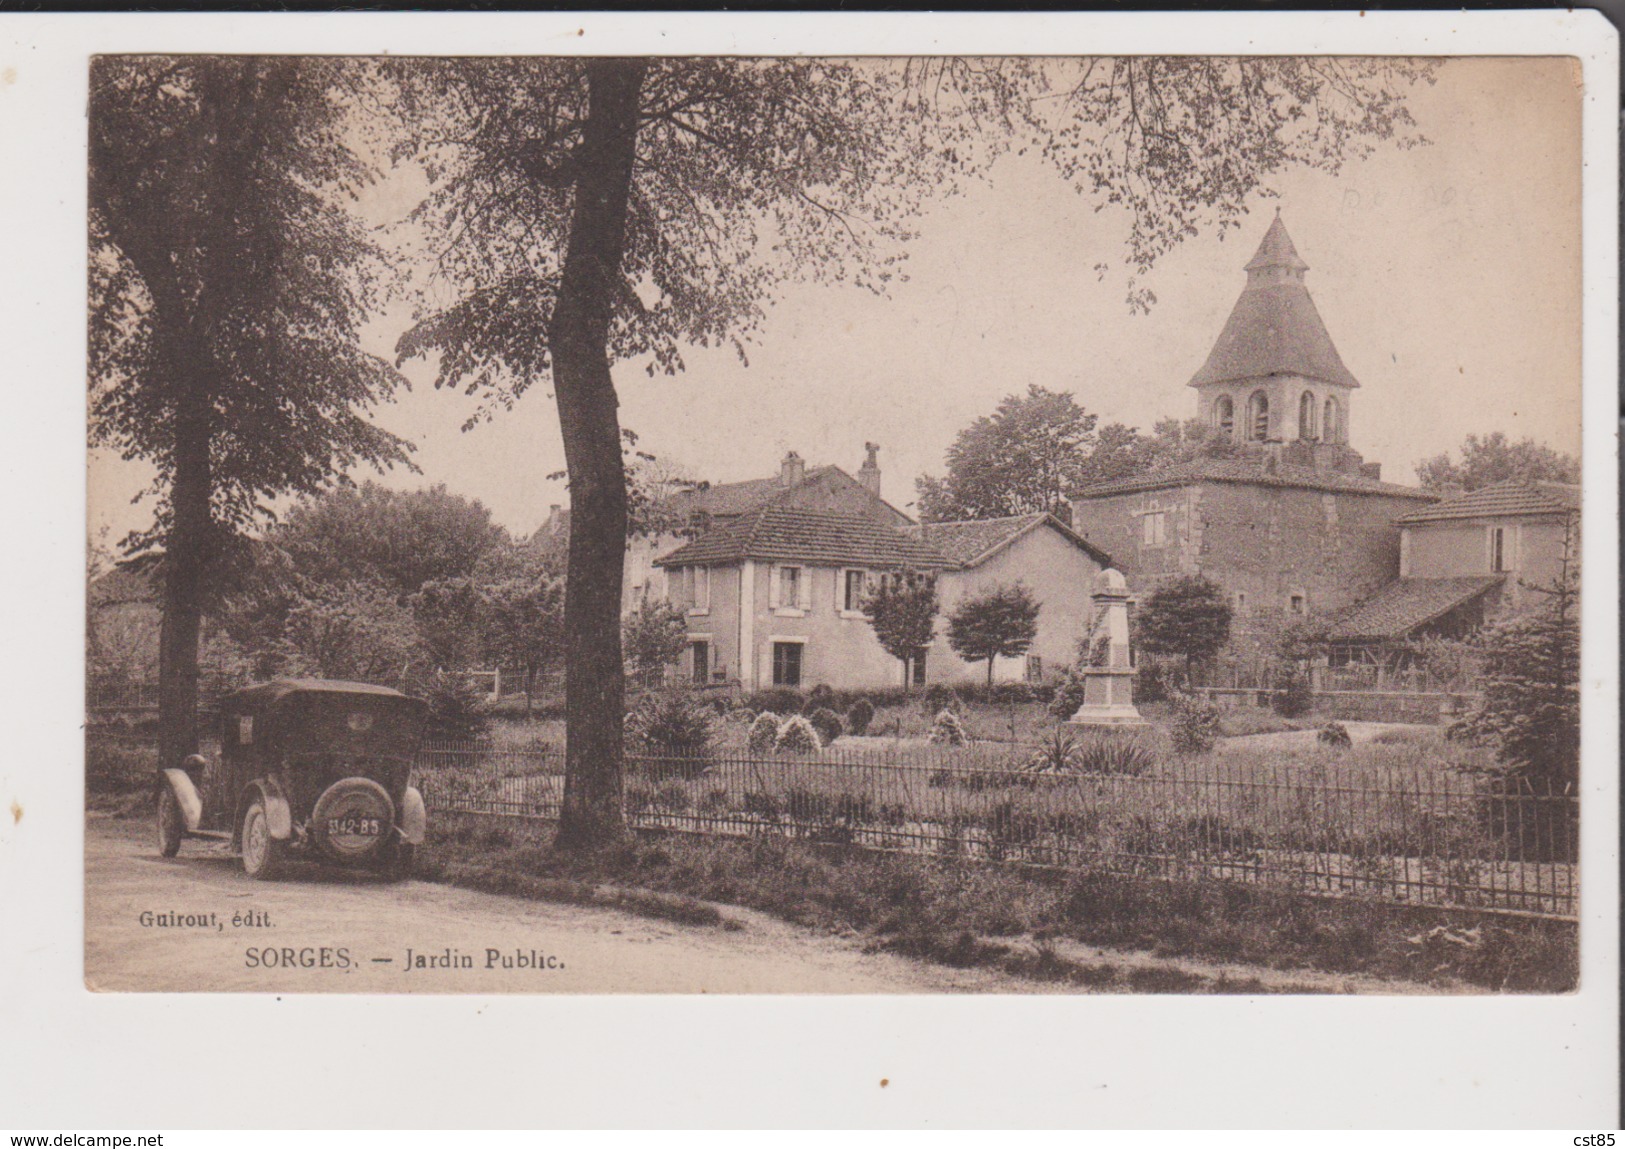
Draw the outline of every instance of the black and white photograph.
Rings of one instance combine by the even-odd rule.
[[[1566,992],[1577,984],[1580,583],[1579,97],[1572,58],[378,58],[108,55],[89,69],[89,476],[86,979],[92,989],[333,991],[1463,993]]]

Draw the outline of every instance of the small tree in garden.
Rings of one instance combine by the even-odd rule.
[[[526,715],[530,713],[536,678],[542,671],[562,658],[564,646],[564,587],[562,581],[544,576],[501,581],[485,588],[483,630],[485,651],[500,666],[516,666],[524,673]]]
[[[1497,742],[1501,759],[1516,777],[1559,789],[1572,787],[1578,783],[1580,732],[1580,640],[1578,606],[1579,570],[1574,557],[1577,545],[1576,527],[1572,515],[1567,528],[1560,575],[1551,586],[1529,588],[1548,595],[1546,607],[1537,614],[1507,622],[1486,632],[1480,641],[1484,659],[1481,703],[1462,723],[1468,732]]]
[[[809,722],[814,728],[825,746],[832,744],[845,733],[845,727],[840,718],[834,711],[826,707],[820,707],[807,716]]]
[[[846,719],[846,727],[853,735],[862,736],[866,734],[869,726],[875,715],[874,705],[866,698],[860,698],[851,706]]]
[[[883,577],[864,600],[864,609],[878,641],[886,651],[903,664],[904,688],[909,686],[911,661],[929,646],[935,637],[935,620],[939,607],[935,576],[906,570]]]
[[[988,686],[992,685],[995,660],[1001,657],[1017,657],[1027,652],[1036,636],[1037,620],[1041,605],[1024,585],[1019,583],[1008,586],[994,586],[961,602],[949,616],[948,641],[954,652],[967,661],[986,661]]]
[[[1229,640],[1232,615],[1231,608],[1222,589],[1204,576],[1191,574],[1162,583],[1147,599],[1135,616],[1135,642],[1141,650],[1154,655],[1184,656],[1187,673],[1194,664],[1212,659]]]
[[[645,603],[629,614],[623,623],[623,648],[625,657],[637,680],[649,686],[657,683],[665,668],[679,658],[687,644],[687,624],[684,615],[667,602]]]

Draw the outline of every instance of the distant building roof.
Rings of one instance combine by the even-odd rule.
[[[917,529],[921,538],[939,551],[956,567],[975,567],[1029,533],[1047,524],[1103,566],[1110,566],[1110,556],[1050,514],[1035,513],[1027,515],[986,519],[921,524]]]
[[[893,569],[939,570],[952,564],[941,552],[928,543],[867,516],[848,513],[806,510],[769,504],[746,513],[656,560],[656,566],[671,567],[701,564],[722,564],[748,560],[774,562],[802,562],[815,565],[847,565]]]
[[[1332,621],[1328,630],[1333,639],[1355,641],[1400,638],[1462,606],[1501,584],[1503,576],[1474,576],[1432,579],[1404,578],[1388,584]]]
[[[1207,360],[1190,382],[1191,386],[1263,378],[1276,375],[1296,375],[1353,388],[1360,384],[1344,364],[1301,277],[1308,265],[1299,257],[1278,213],[1252,260],[1246,266],[1249,278]],[[1273,269],[1286,269],[1291,273],[1283,277],[1264,274]]]
[[[1576,485],[1539,481],[1508,480],[1473,491],[1451,496],[1431,506],[1411,512],[1397,520],[1400,525],[1411,525],[1428,522],[1514,516],[1566,514],[1580,510],[1581,488]]]
[[[1093,498],[1212,482],[1309,489],[1338,493],[1370,494],[1433,501],[1439,497],[1434,493],[1368,478],[1358,474],[1327,471],[1283,463],[1270,468],[1264,456],[1250,454],[1233,458],[1201,458],[1152,470],[1130,477],[1091,485],[1073,493],[1076,498]]]
[[[140,568],[124,565],[116,566],[91,581],[88,590],[91,603],[99,607],[132,604],[157,604],[160,598],[154,563]]]
[[[739,515],[759,507],[781,496],[789,489],[778,475],[773,477],[718,484],[700,485],[673,493],[667,501],[668,508],[678,514],[699,513],[720,517]],[[832,465],[807,469],[801,481],[805,483],[841,469]]]

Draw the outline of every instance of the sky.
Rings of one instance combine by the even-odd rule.
[[[637,431],[640,447],[712,483],[768,476],[788,449],[856,473],[866,440],[879,443],[883,496],[911,513],[917,475],[942,472],[943,454],[958,431],[1031,383],[1072,392],[1087,411],[1148,430],[1158,418],[1196,414],[1189,378],[1200,368],[1246,279],[1243,270],[1278,207],[1308,271],[1306,282],[1342,358],[1360,383],[1349,414],[1350,442],[1391,481],[1412,482],[1415,462],[1458,447],[1467,434],[1499,431],[1580,453],[1580,106],[1576,67],[1562,58],[1465,59],[1444,62],[1433,85],[1413,88],[1408,104],[1428,147],[1383,149],[1337,174],[1292,169],[1272,182],[1277,198],[1254,196],[1240,231],[1200,234],[1163,258],[1144,283],[1159,299],[1148,315],[1130,314],[1121,259],[1127,218],[1081,197],[1035,158],[1007,157],[962,196],[925,205],[902,282],[884,299],[851,287],[791,285],[778,294],[744,365],[730,350],[689,350],[683,375],[650,377],[635,360],[615,367],[623,425]],[[492,421],[460,431],[478,401],[432,388],[432,368],[421,359],[404,366],[413,387],[376,411],[376,422],[415,443],[420,474],[355,472],[404,489],[439,482],[488,506],[498,522],[520,535],[534,530],[567,495],[549,476],[565,466],[556,413],[548,391],[536,388]],[[150,510],[129,500],[151,480],[147,467],[90,453],[90,528],[115,539],[150,522]],[[364,346],[387,359],[412,315],[398,304],[368,322]],[[415,191],[408,172],[377,194],[402,202]]]

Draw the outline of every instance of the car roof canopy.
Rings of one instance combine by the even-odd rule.
[[[235,713],[264,713],[277,708],[287,700],[308,696],[347,697],[354,699],[385,700],[401,703],[414,710],[423,708],[424,702],[411,698],[392,688],[372,684],[339,680],[280,678],[244,687],[222,699],[222,707]]]

